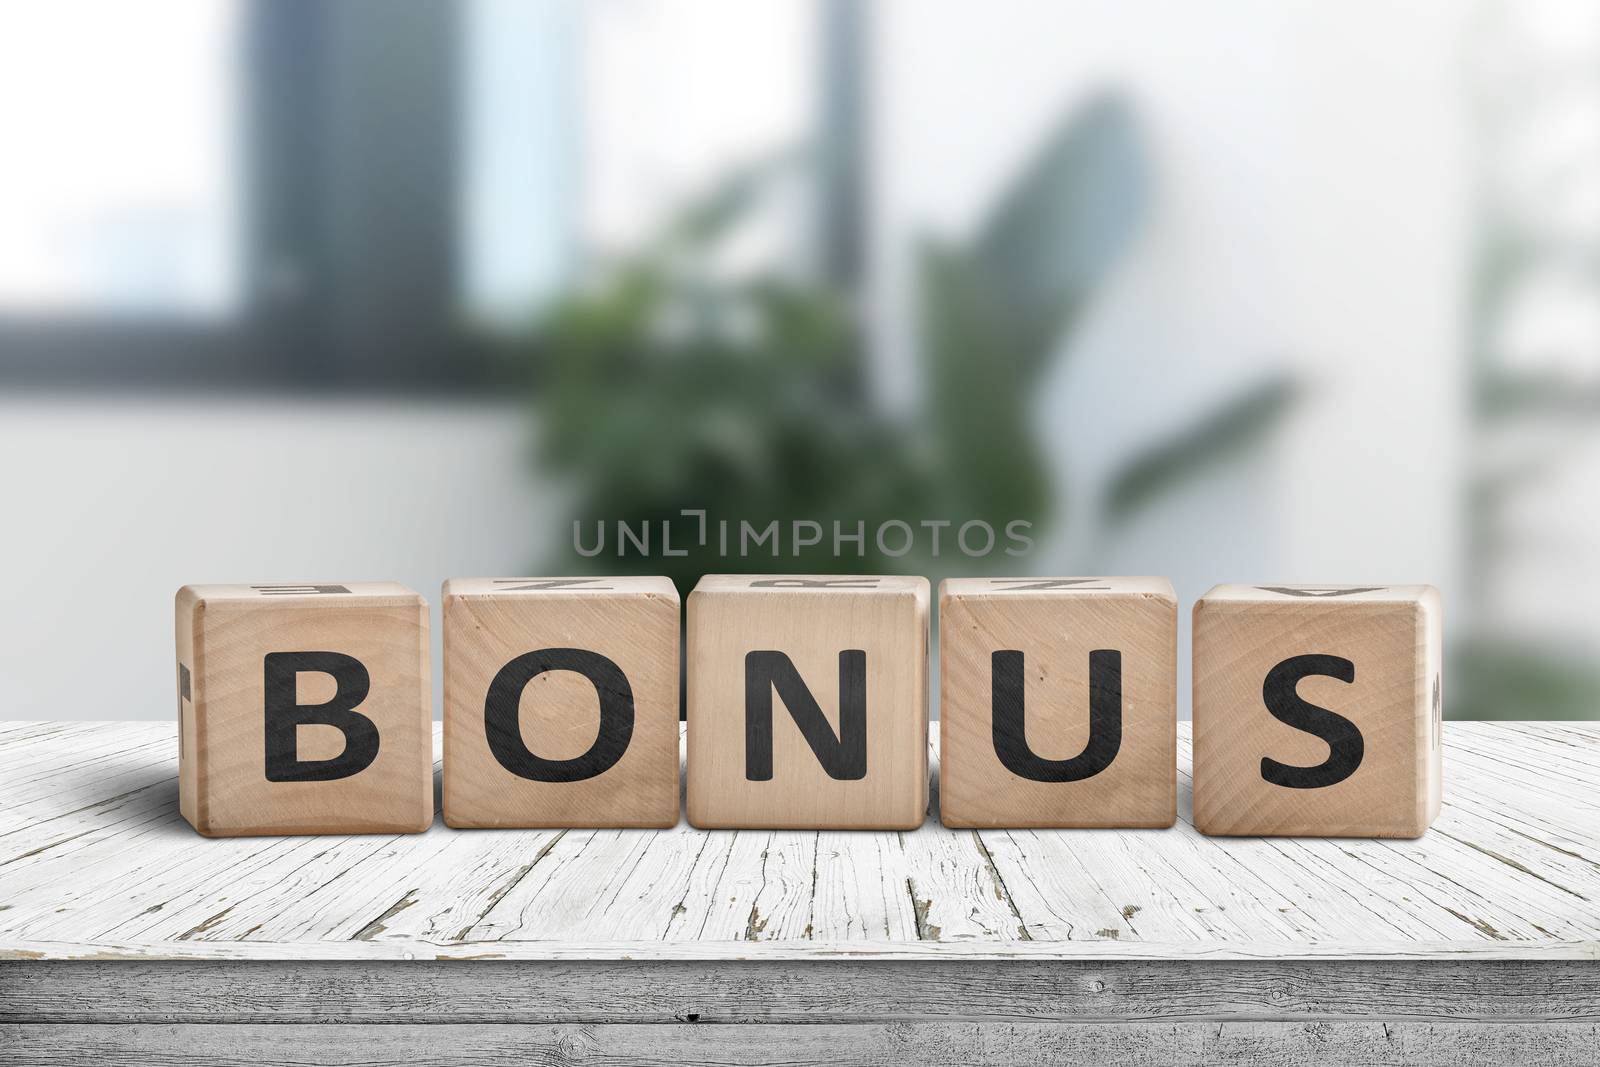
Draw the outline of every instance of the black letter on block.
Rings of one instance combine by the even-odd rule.
[[[1019,777],[1040,782],[1061,783],[1085,780],[1108,768],[1119,752],[1122,735],[1122,689],[1120,651],[1096,649],[1089,654],[1089,695],[1090,735],[1082,754],[1060,761],[1038,757],[1027,744],[1025,733],[1024,654],[1016,650],[999,650],[992,652],[992,737],[996,753],[1004,766]]]
[[[746,737],[746,778],[751,781],[770,781],[773,776],[773,754],[772,695],[775,688],[801,732],[829,776],[837,780],[861,780],[866,776],[867,758],[866,712],[866,652],[857,648],[839,652],[839,687],[840,727],[838,737],[787,655],[779,651],[750,651],[745,661]]]
[[[776,578],[755,580],[750,582],[749,588],[876,588],[878,583],[878,578],[820,578]]]
[[[1261,775],[1269,783],[1289,788],[1308,789],[1329,786],[1345,780],[1359,767],[1364,755],[1364,738],[1355,725],[1340,715],[1301,699],[1295,689],[1300,679],[1310,676],[1329,676],[1346,683],[1354,682],[1355,666],[1350,660],[1331,655],[1309,654],[1287,658],[1270,670],[1263,684],[1263,702],[1274,717],[1286,724],[1319,737],[1330,746],[1329,758],[1315,767],[1291,766],[1264,756],[1261,762]]]
[[[539,782],[572,783],[596,777],[617,764],[629,745],[634,726],[635,708],[631,686],[622,670],[612,660],[592,651],[573,648],[547,648],[523,654],[504,665],[490,684],[485,703],[485,727],[488,744],[497,761],[507,770],[523,778]],[[599,700],[600,723],[595,743],[581,755],[567,760],[546,759],[531,753],[522,740],[519,711],[521,695],[530,681],[542,673],[560,670],[583,674],[595,687]]]
[[[353,710],[367,697],[371,685],[368,671],[358,659],[335,651],[271,652],[264,657],[265,725],[265,771],[268,782],[298,782],[331,781],[353,776],[368,767],[379,754],[379,732],[371,719]],[[333,726],[343,733],[346,747],[339,756],[324,760],[299,760],[297,754],[297,728],[313,724]],[[325,704],[305,705],[297,703],[297,675],[303,672],[322,672],[334,677],[337,691]]]

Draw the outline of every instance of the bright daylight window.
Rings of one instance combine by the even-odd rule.
[[[239,104],[237,56],[242,4],[237,0],[166,0],[153,4],[98,0],[53,0],[0,4],[0,142],[5,145],[6,165],[0,168],[0,315],[98,314],[222,318],[240,303]]]
[[[450,6],[419,3],[288,4],[264,0],[20,0],[0,9],[0,377],[10,381],[388,386],[473,381],[484,365],[462,324],[524,327],[572,280],[588,249],[613,254],[638,244],[732,169],[802,145],[811,133],[818,57],[817,0],[692,0],[466,0]],[[790,245],[797,221],[751,228],[756,251]]]

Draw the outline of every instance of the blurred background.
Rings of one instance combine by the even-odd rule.
[[[692,577],[727,569],[1171,575],[1184,604],[1180,678],[1187,679],[1187,604],[1215,582],[1434,582],[1446,594],[1450,717],[1588,718],[1600,707],[1600,152],[1600,7],[1588,2],[940,2],[936,0],[467,0],[452,4],[388,0],[13,0],[0,20],[0,443],[6,607],[0,614],[0,717],[165,718],[173,712],[171,595],[183,582],[398,578],[435,599],[445,576],[627,570]],[[726,561],[707,548],[673,559],[577,555],[572,523],[672,521],[687,507],[731,520],[1033,522],[1028,558],[912,554]]]

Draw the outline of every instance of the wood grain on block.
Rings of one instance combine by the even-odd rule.
[[[1016,579],[962,578],[942,582],[940,593],[941,746],[940,815],[946,826],[991,828],[1168,827],[1176,821],[1176,597],[1167,578]]]
[[[711,576],[702,579],[688,600],[688,821],[701,828],[912,829],[922,824],[928,802],[927,697],[928,581],[908,576]]]
[[[428,606],[420,594],[393,582],[184,586],[176,596],[180,756],[180,811],[194,828],[208,837],[282,834],[422,832],[433,821]]]
[[[1222,585],[1208,592],[1194,607],[1193,684],[1195,825],[1207,834],[1414,838],[1422,835],[1438,814],[1441,801],[1442,620],[1439,592],[1431,586],[1360,586]]]
[[[613,578],[451,579],[443,590],[445,688],[443,788],[444,818],[451,827],[671,827],[678,820],[679,597],[671,581],[663,577]]]

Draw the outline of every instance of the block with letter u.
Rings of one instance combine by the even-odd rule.
[[[1176,598],[1168,579],[1149,577],[1072,578],[955,578],[942,583],[940,604],[941,678],[941,818],[946,826],[983,828],[1168,827],[1176,819]]]

